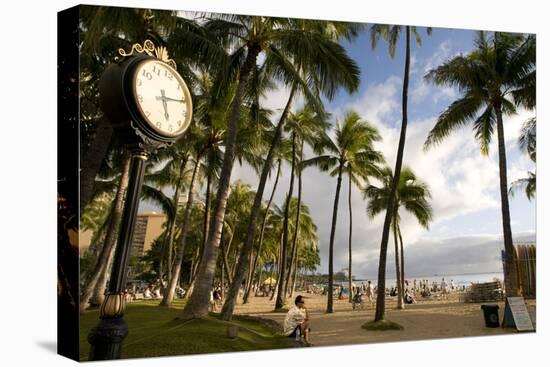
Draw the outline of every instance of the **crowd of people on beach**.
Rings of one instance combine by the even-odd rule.
[[[443,277],[440,282],[423,279],[405,280],[404,295],[405,302],[409,304],[415,303],[418,297],[425,298],[440,297],[443,299],[448,299],[450,293],[459,290],[465,290],[465,286],[457,287],[452,279],[448,283]],[[341,285],[336,285],[333,290],[333,297],[340,300],[348,299],[350,290],[354,304],[363,305],[363,297],[366,301],[366,304],[370,305],[374,304],[378,291],[377,287],[370,279],[358,285],[352,284],[351,290]],[[150,283],[138,283],[128,284],[125,293],[126,302],[142,299],[147,300],[157,300],[162,299],[164,291],[167,285],[166,280],[162,279],[158,279]],[[224,296],[228,290],[228,285],[219,284],[212,287],[210,295],[211,312],[218,312],[222,308]],[[276,285],[271,283],[257,284],[251,285],[250,294],[255,297],[272,297],[276,291]],[[328,290],[328,286],[309,285],[302,290],[308,293],[327,295]],[[398,293],[397,284],[385,289],[385,295],[388,297],[397,297]],[[186,290],[178,286],[176,289],[176,297],[182,298],[185,294]],[[244,284],[240,288],[238,297],[243,298],[245,290]]]
[[[460,287],[456,286],[452,279],[449,283],[442,277],[441,282],[433,281],[430,283],[428,279],[412,280],[414,281],[405,280],[404,295],[404,299],[407,304],[415,304],[417,297],[425,298],[440,297],[447,300],[452,292],[457,291],[463,291],[467,288],[464,285]],[[369,305],[372,305],[378,293],[377,287],[369,280],[365,283],[363,282],[359,285],[352,284],[351,292],[352,298],[353,305],[363,305],[363,297],[365,297]],[[333,291],[333,297],[340,300],[347,299],[349,290],[342,285],[337,285]],[[385,297],[398,297],[398,285],[393,286],[385,289]],[[323,294],[326,294],[328,287],[325,287]]]

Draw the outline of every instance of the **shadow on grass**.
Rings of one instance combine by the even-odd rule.
[[[292,347],[291,341],[287,338],[276,333],[264,323],[253,319],[236,319],[232,321],[224,321],[215,316],[210,316],[206,318],[181,321],[176,319],[182,309],[162,307],[154,307],[142,304],[130,304],[126,310],[125,317],[130,332],[124,342],[122,350],[122,358],[134,358],[207,353],[234,352],[256,350],[286,348]],[[89,346],[86,337],[90,329],[95,326],[99,315],[97,311],[90,311],[81,317],[80,341],[81,345],[81,360],[85,359],[88,353]],[[238,326],[238,339],[230,339],[227,335],[228,326]]]
[[[405,329],[401,325],[391,321],[387,320],[381,320],[379,321],[371,321],[366,323],[362,325],[362,328],[371,331],[376,331],[397,330],[401,330]]]

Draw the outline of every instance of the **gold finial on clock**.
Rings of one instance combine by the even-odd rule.
[[[123,48],[119,48],[118,52],[121,57],[128,57],[132,56],[135,52],[140,53],[144,53],[148,55],[153,56],[161,60],[169,65],[175,69],[177,68],[174,60],[169,57],[168,50],[163,46],[158,46],[157,48],[151,40],[147,39],[142,45],[138,43],[133,44],[130,52],[126,52]],[[114,59],[118,62],[118,56]]]

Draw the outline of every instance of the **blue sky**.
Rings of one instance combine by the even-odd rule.
[[[434,209],[434,221],[428,230],[423,229],[407,213],[402,213],[402,228],[405,244],[405,257],[409,276],[501,271],[500,252],[502,245],[502,227],[498,186],[498,163],[494,141],[488,157],[482,157],[470,127],[458,130],[443,143],[427,152],[422,151],[422,146],[439,113],[460,95],[457,90],[433,86],[424,82],[423,77],[427,71],[459,53],[466,53],[472,49],[475,32],[467,30],[434,28],[430,37],[424,28],[418,28],[424,44],[420,47],[413,41],[409,94],[409,124],[404,164],[410,166],[418,176],[429,184],[432,195],[431,203]],[[404,60],[404,41],[402,35],[394,59],[389,57],[387,46],[382,40],[375,51],[371,49],[369,34],[364,33],[351,43],[343,42],[350,55],[361,68],[361,82],[359,90],[352,96],[341,90],[332,102],[327,102],[327,108],[333,115],[333,122],[351,108],[379,129],[383,139],[377,146],[385,155],[389,166],[394,166],[398,135],[401,122],[401,97]],[[383,216],[368,219],[365,212],[366,205],[359,190],[352,188],[354,224],[354,274],[361,278],[372,278],[376,275]],[[304,201],[310,208],[314,219],[319,228],[321,259],[320,272],[327,272],[328,244],[332,207],[336,180],[312,168],[304,172]],[[519,111],[518,115],[505,118],[505,131],[508,159],[508,182],[526,176],[528,170],[534,170],[534,164],[517,148],[517,138],[522,122],[535,114],[529,111]],[[512,226],[515,241],[532,241],[535,236],[535,201],[529,202],[521,191],[510,199]],[[341,199],[335,247],[335,269],[347,268],[348,201]],[[265,106],[279,112],[287,102],[288,90],[281,88],[271,93],[263,100]],[[243,180],[255,188],[259,179],[249,167],[236,165],[231,181]],[[285,166],[275,200],[281,204],[288,188],[289,167]],[[388,257],[388,275],[394,274],[391,245]],[[267,185],[265,197],[270,192],[273,182],[272,178]],[[344,183],[341,194],[346,197],[348,188]],[[298,101],[294,107],[301,107]]]

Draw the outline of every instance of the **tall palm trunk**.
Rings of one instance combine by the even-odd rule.
[[[245,303],[244,300],[244,296],[250,292],[253,285],[254,271],[255,271],[254,264],[254,260],[255,256],[254,251],[251,251],[249,259],[248,270],[248,274],[246,275],[246,279],[243,297],[243,303]]]
[[[270,210],[271,205],[278,185],[279,179],[281,172],[282,161],[280,158],[278,161],[278,166],[274,184],[271,194],[266,207],[265,213],[263,217],[258,243],[258,250],[255,257],[253,265],[253,269],[256,269],[262,250],[263,246],[263,242],[267,220]],[[243,299],[243,303],[247,303],[250,291],[249,289],[244,295]],[[261,275],[261,268],[260,273]]]
[[[201,156],[200,151],[197,155],[194,169],[189,187],[186,206],[183,219],[182,228],[176,255],[172,268],[172,272],[167,291],[160,304],[162,306],[170,306],[174,297],[177,284],[180,277],[181,268],[184,255],[187,236],[190,228],[190,220],[194,198],[194,188],[197,177],[199,173]]]
[[[270,301],[274,300],[273,299],[277,294],[278,290],[278,286],[281,281],[281,277],[280,279],[281,273],[280,269],[281,267],[281,259],[283,239],[283,230],[281,230],[279,241],[279,247],[277,255],[277,277],[276,288],[272,294],[270,298]]]
[[[111,253],[109,256],[108,262],[104,268],[102,268],[101,273],[98,279],[94,288],[93,294],[90,300],[90,304],[95,305],[100,305],[104,302],[105,294],[106,289],[114,256],[114,252],[115,246],[112,246]]]
[[[228,258],[229,249],[232,241],[233,235],[233,233],[231,236],[229,242],[229,244],[226,250],[225,241],[225,230],[222,230],[222,236],[220,242],[220,249],[222,253],[222,262],[227,278],[227,282],[228,284],[232,284],[231,268],[230,269]]]
[[[239,128],[240,110],[244,93],[251,70],[256,64],[257,57],[261,50],[261,46],[257,42],[248,45],[247,57],[240,71],[238,83],[231,107],[230,116],[228,122],[225,143],[225,151],[214,208],[211,226],[197,274],[198,281],[195,285],[193,292],[179,319],[188,319],[207,316],[209,307],[210,292],[216,268],[218,249],[224,219],[225,211],[231,180],[231,175],[235,156],[237,135]]]
[[[289,227],[289,218],[290,204],[293,192],[294,185],[296,158],[296,136],[293,132],[292,139],[292,158],[290,180],[289,190],[285,206],[283,225],[283,238],[281,248],[281,256],[280,263],[281,261],[279,280],[277,287],[277,295],[275,307],[275,311],[284,307],[286,294],[286,286],[285,288],[286,280],[287,254]]]
[[[405,288],[406,290],[405,283],[405,273],[404,256],[404,252],[402,235],[401,233],[400,226],[398,223],[397,228],[398,235],[399,239],[400,247],[401,275],[401,279],[402,295],[403,302],[405,302]]]
[[[352,172],[348,172],[348,201],[349,219],[349,223],[348,252],[349,250],[348,258],[349,262],[348,264],[349,278],[349,302],[352,302],[353,299],[352,288],[352,237],[353,219],[351,194],[352,188]]]
[[[235,281],[229,290],[228,295],[221,312],[221,318],[227,321],[231,319],[238,294],[240,285],[245,279],[248,263],[244,260],[249,257],[256,237],[257,223],[257,219],[260,213],[263,195],[268,177],[272,167],[274,157],[279,147],[281,139],[283,127],[289,111],[291,107],[292,101],[296,91],[296,86],[293,86],[283,112],[275,129],[274,136],[272,140],[261,172],[260,179],[253,203],[247,229],[247,233],[243,248],[238,263],[238,268],[235,277]]]
[[[395,252],[395,258],[396,280],[396,286],[398,294],[397,295],[397,309],[404,309],[403,297],[404,293],[402,287],[403,282],[402,281],[402,277],[400,259],[399,254],[398,239],[397,216],[397,211],[395,211],[393,221],[393,229]]]
[[[385,315],[386,261],[387,261],[387,252],[390,228],[392,220],[392,213],[395,203],[395,198],[401,172],[405,145],[406,137],[406,132],[408,120],[407,111],[407,104],[409,80],[410,56],[410,27],[406,25],[406,50],[405,57],[404,78],[402,94],[402,122],[396,160],[393,179],[391,186],[390,195],[388,199],[388,205],[384,221],[380,251],[378,273],[377,295],[375,317],[374,321],[379,321],[384,319]]]
[[[171,220],[170,225],[168,231],[168,237],[165,250],[167,262],[166,265],[166,280],[167,284],[170,284],[172,276],[173,260],[173,244],[176,230],[178,205],[180,195],[181,187],[183,183],[184,174],[185,168],[187,164],[188,156],[185,156],[181,163],[176,184],[173,198],[174,210],[174,215]]]
[[[291,287],[289,293],[289,297],[292,298],[295,290],[297,273],[298,263],[298,261],[296,261],[293,266],[292,268],[291,277],[292,279],[290,285],[291,283]]]
[[[518,286],[517,271],[514,256],[515,251],[514,249],[510,217],[510,213],[508,195],[507,172],[506,150],[501,106],[498,104],[495,108],[497,120],[497,131],[498,147],[499,167],[500,185],[501,207],[505,256],[505,260],[504,273],[506,297],[518,296],[520,292]]]
[[[110,221],[109,227],[107,231],[103,247],[97,261],[91,276],[84,288],[80,298],[80,312],[83,313],[88,306],[88,302],[92,296],[97,283],[102,273],[108,271],[107,267],[113,256],[116,239],[122,218],[122,214],[124,207],[124,198],[128,187],[130,164],[131,158],[126,156],[115,199],[113,211]]]
[[[336,191],[335,195],[333,211],[331,229],[330,239],[329,246],[329,259],[328,290],[327,313],[333,313],[333,281],[334,243],[337,220],[339,198],[340,194],[343,168],[343,164],[340,162],[338,174]]]
[[[212,173],[209,167],[209,171],[207,175],[207,183],[205,197],[205,207],[203,225],[203,235],[202,248],[204,248],[206,244],[208,233],[209,233],[211,208],[211,199]]]
[[[301,211],[302,185],[302,178],[301,169],[298,169],[298,195],[297,202],[298,200],[298,205],[296,213],[295,225],[293,237],[291,255],[291,259],[289,267],[289,275],[286,280],[285,289],[288,291],[288,287],[291,283],[290,281],[292,273],[292,269],[294,269],[297,258],[297,254],[298,246],[297,246],[299,234],[299,227]],[[301,142],[300,153],[300,163],[302,162],[303,158],[304,141],[303,138]],[[292,292],[287,292],[291,297]]]

